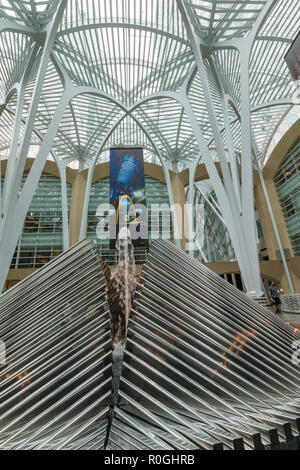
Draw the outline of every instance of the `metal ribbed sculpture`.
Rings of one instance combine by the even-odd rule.
[[[6,343],[7,365],[0,368],[0,449],[60,449],[103,448],[106,436],[111,390],[111,337],[109,312],[105,297],[106,288],[104,278],[92,242],[82,242],[41,269],[0,297],[0,337]]]
[[[108,304],[105,300],[105,282],[99,263],[90,242],[82,242],[18,285],[0,298],[0,338],[6,342],[8,364],[1,369],[0,396],[0,449],[106,449],[110,450],[233,449],[259,449],[295,443],[300,431],[300,371],[292,362],[293,342],[299,338],[288,325],[170,243],[156,240],[152,246],[137,287],[129,318],[128,331],[120,338],[122,353],[118,355],[114,347],[120,345],[111,331]]]
[[[119,405],[115,412],[115,420],[108,445],[112,449],[156,449],[258,449],[290,442],[299,435],[300,423],[300,371],[292,362],[292,344],[297,338],[292,328],[212,272],[167,241],[155,241],[153,245],[139,281],[130,317],[128,335],[119,390]],[[124,435],[131,436],[126,441]]]

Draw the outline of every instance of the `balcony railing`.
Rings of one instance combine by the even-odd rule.
[[[285,295],[281,296],[282,307],[282,311],[286,313],[293,313],[300,314],[300,294],[292,294],[290,295]]]

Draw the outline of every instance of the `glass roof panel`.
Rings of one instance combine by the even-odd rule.
[[[208,116],[206,100],[190,43],[176,0],[69,0],[60,24],[44,82],[31,142],[36,142],[45,135],[63,92],[63,76],[76,87],[88,87],[90,92],[81,94],[70,103],[60,124],[53,149],[59,158],[87,160],[102,154],[111,145],[141,145],[150,152],[158,151],[165,158],[184,166],[199,155],[192,128],[180,104],[167,95],[171,92],[176,92],[187,85],[189,99],[205,139],[211,148],[215,148],[211,124]],[[274,5],[263,20],[253,47],[250,64],[250,95],[253,138],[260,154],[264,155],[279,124],[289,110],[293,93],[293,83],[284,60],[284,56],[299,30],[300,13],[298,0],[278,0],[272,3],[268,0],[183,0],[192,27],[202,41],[208,82],[217,120],[225,148],[227,143],[224,127],[224,119],[218,79],[231,103],[228,110],[235,151],[240,152],[241,134],[239,115],[241,110],[239,53],[223,41],[237,40],[248,35],[264,8]],[[36,33],[52,18],[56,2],[42,1],[0,0],[0,18],[11,21],[13,26],[23,24],[23,31],[0,31],[0,96],[3,107],[0,119],[0,148],[6,148],[10,143],[13,133],[14,117],[17,107],[17,95],[11,92],[12,86],[20,81],[36,42]],[[32,69],[26,89],[22,119],[25,123],[32,98],[40,59],[38,55]]]

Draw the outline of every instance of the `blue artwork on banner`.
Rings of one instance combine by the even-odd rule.
[[[148,247],[148,222],[146,202],[143,149],[111,149],[110,160],[110,203],[114,211],[114,218],[116,225],[116,230],[110,240],[110,244],[111,248],[115,248],[116,241],[120,228],[125,226],[130,230],[133,243],[134,246],[144,247]]]

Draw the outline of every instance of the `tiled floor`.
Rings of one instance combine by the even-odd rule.
[[[281,318],[292,326],[296,329],[299,329],[299,335],[300,333],[300,314],[296,314],[292,313],[288,314],[289,313],[282,313]],[[269,306],[268,309],[272,311],[273,311],[272,307]]]
[[[300,331],[300,315],[295,314],[291,314],[283,313],[282,316],[284,320]]]

